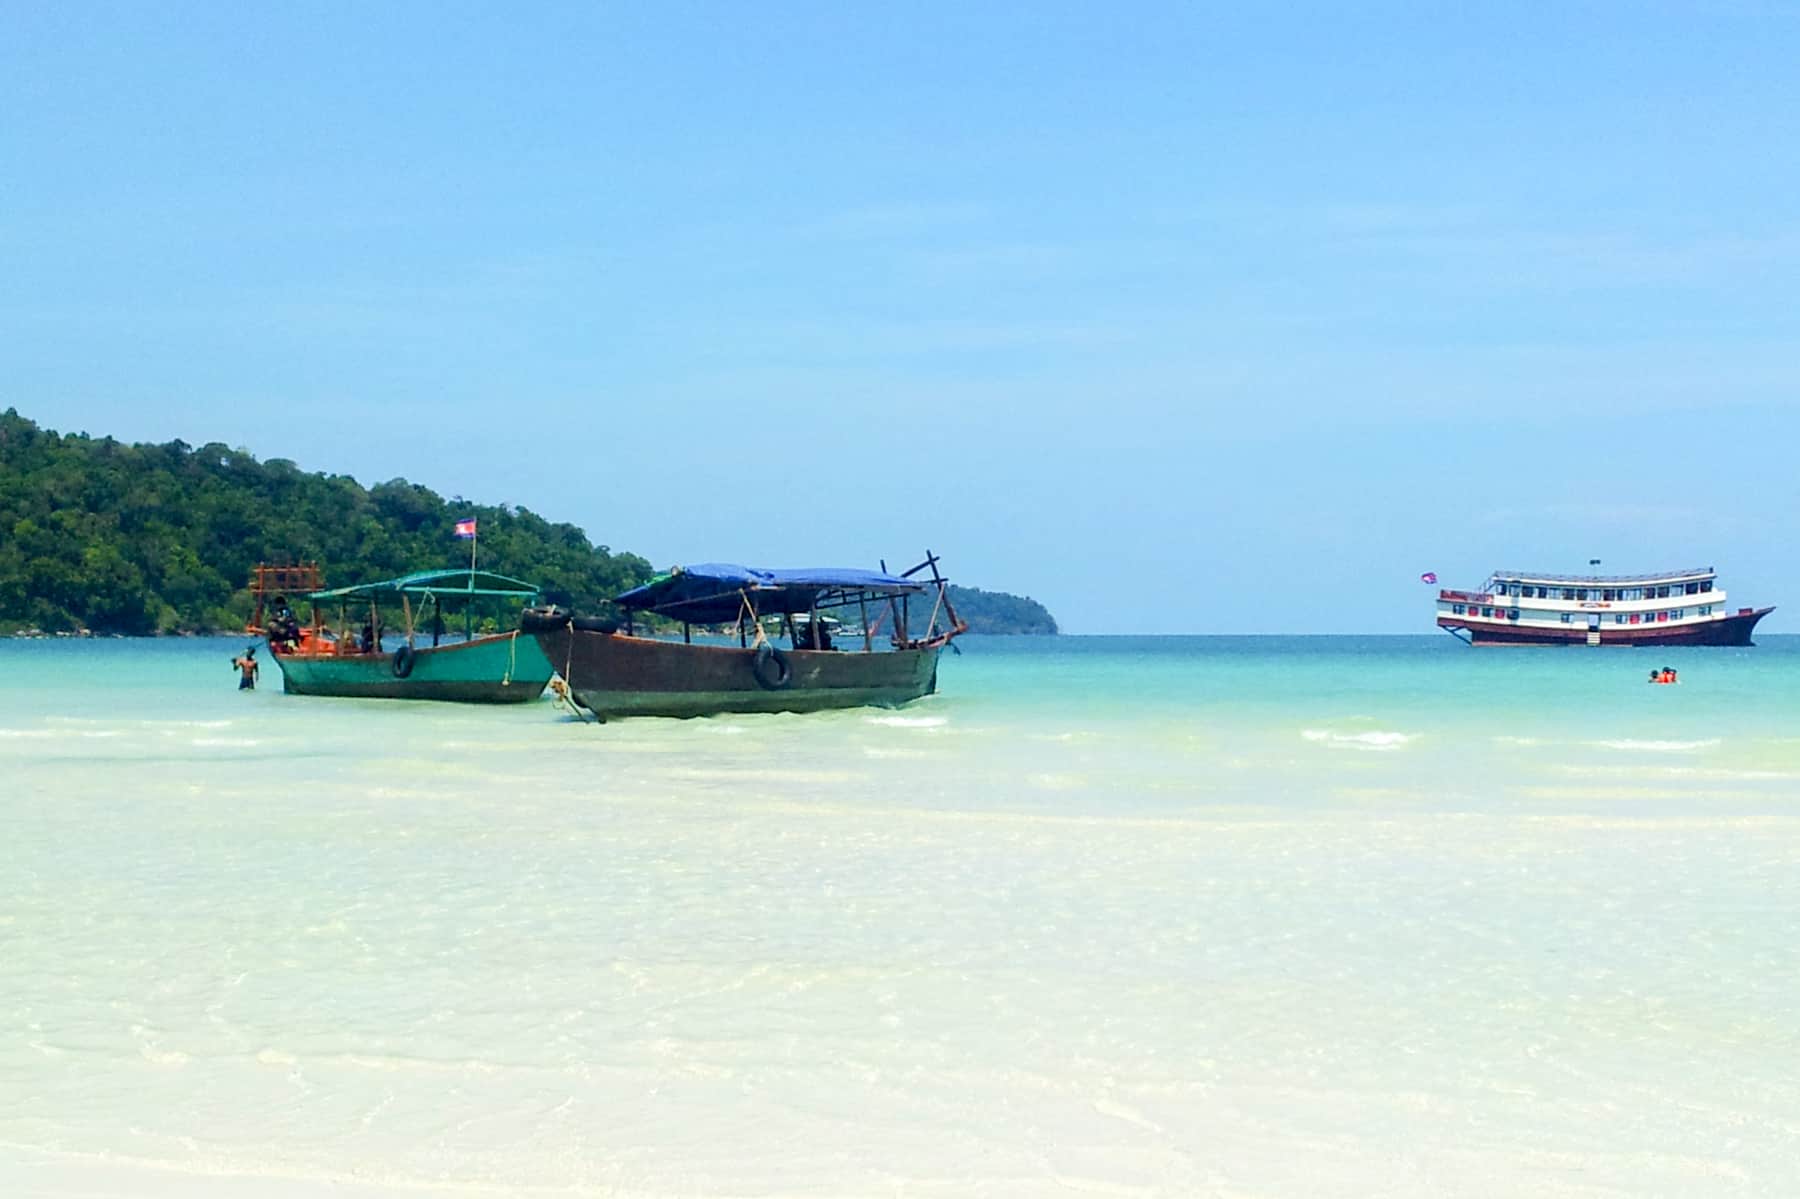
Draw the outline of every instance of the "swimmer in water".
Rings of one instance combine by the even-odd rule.
[[[232,659],[232,666],[240,672],[239,690],[254,690],[259,673],[259,665],[255,657],[255,646],[247,647],[243,656]]]

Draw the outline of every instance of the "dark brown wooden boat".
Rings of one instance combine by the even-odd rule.
[[[626,618],[620,625],[573,618],[564,613],[534,613],[523,622],[562,677],[572,702],[599,717],[648,716],[686,717],[730,713],[811,711],[862,706],[897,706],[935,692],[939,654],[967,627],[955,614],[934,556],[904,574],[844,569],[764,570],[720,563],[680,568],[616,599]],[[830,613],[852,610],[862,617],[855,634],[833,633]],[[640,614],[680,625],[661,637],[636,629]],[[921,636],[909,632],[915,601],[932,604]],[[695,625],[729,630],[711,643],[693,641]]]

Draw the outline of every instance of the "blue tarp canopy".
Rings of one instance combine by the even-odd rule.
[[[830,607],[853,601],[859,596],[899,596],[923,593],[929,584],[877,571],[842,568],[764,569],[729,564],[710,563],[678,568],[616,598],[626,609],[643,610],[691,623],[715,624],[735,622],[742,609],[742,595],[748,595],[758,615],[805,612],[817,607]]]
[[[530,599],[538,594],[540,588],[529,582],[485,571],[461,569],[418,572],[393,579],[302,594],[298,598],[315,601],[344,598],[372,598],[431,595],[442,598],[484,596],[500,596]]]

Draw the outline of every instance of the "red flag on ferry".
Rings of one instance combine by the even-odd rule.
[[[474,539],[477,535],[477,521],[473,518],[457,521],[454,527],[454,536],[459,539]]]
[[[1436,572],[1428,571],[1421,574],[1420,579],[1422,583],[1429,584],[1435,584],[1439,581]]]

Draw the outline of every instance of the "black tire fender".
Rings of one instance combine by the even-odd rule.
[[[765,642],[758,647],[752,660],[752,673],[757,683],[766,690],[780,690],[786,688],[792,680],[791,664],[786,654]]]
[[[568,611],[552,606],[526,608],[521,612],[519,628],[521,632],[529,633],[546,632],[561,630],[569,626],[571,617]]]
[[[409,676],[413,669],[415,654],[414,648],[410,645],[404,645],[395,651],[391,663],[391,669],[394,676],[399,679],[404,679]]]

